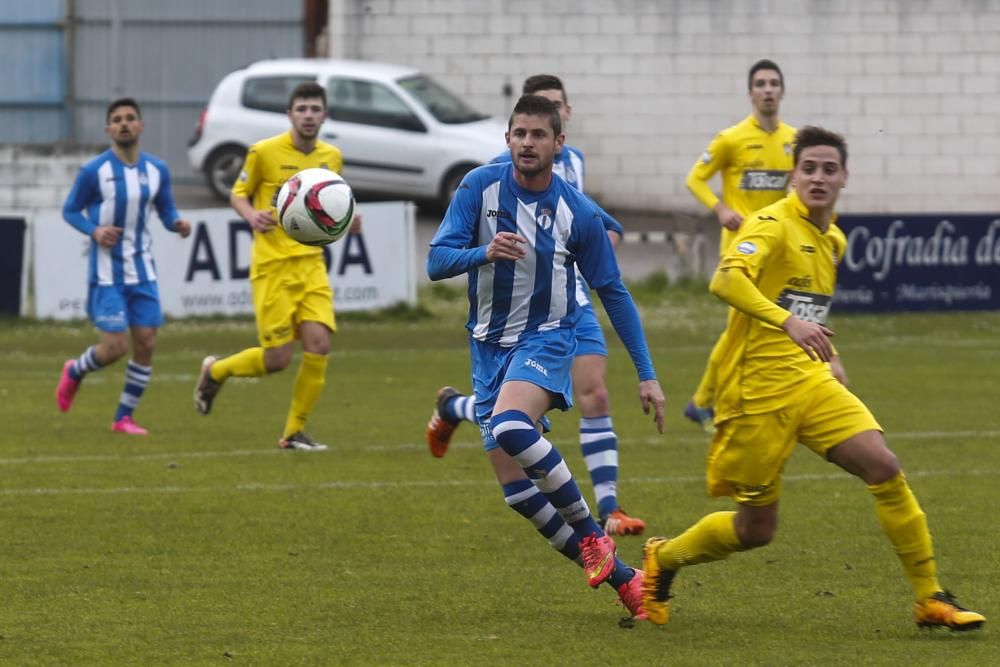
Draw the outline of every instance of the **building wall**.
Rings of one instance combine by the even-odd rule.
[[[567,137],[588,153],[588,189],[609,207],[694,212],[698,207],[683,185],[686,173],[716,131],[742,119],[749,111],[745,73],[754,60],[768,56],[784,69],[787,93],[781,117],[792,125],[818,124],[845,134],[850,144],[850,182],[842,201],[842,210],[876,212],[1000,210],[1000,0],[601,0],[496,0],[488,3],[457,0],[331,0],[329,39],[332,56],[402,63],[422,68],[484,111],[505,117],[514,101],[502,92],[507,84],[517,92],[524,77],[541,72],[557,73],[566,84],[575,113]]]

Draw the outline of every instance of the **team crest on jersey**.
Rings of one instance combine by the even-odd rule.
[[[742,254],[749,255],[754,254],[757,250],[756,246],[753,242],[745,241],[740,243],[737,247],[737,251]]]
[[[787,155],[791,155],[792,153],[792,144],[787,142],[783,144],[783,149],[785,154]]]
[[[140,175],[139,173],[138,181],[140,185],[144,186],[148,186],[149,182],[147,175],[145,173],[141,173]]]
[[[547,208],[542,208],[539,214],[536,218],[536,222],[543,230],[547,231],[551,230],[553,223],[553,212]]]

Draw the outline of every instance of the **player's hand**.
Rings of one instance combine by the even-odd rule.
[[[102,247],[107,248],[113,248],[117,243],[123,230],[122,228],[111,225],[101,225],[96,228],[92,234],[93,239]]]
[[[639,385],[639,394],[642,407],[644,414],[649,415],[652,406],[654,413],[654,422],[656,423],[658,432],[662,434],[664,425],[664,418],[665,398],[658,381],[652,380],[641,381]]]
[[[848,378],[846,374],[846,371],[840,359],[840,356],[835,354],[830,360],[830,365],[831,371],[835,379],[843,385],[848,387]]]
[[[349,234],[359,234],[362,230],[362,218],[361,214],[356,213],[353,217],[351,224],[348,231]]]
[[[725,228],[734,231],[738,230],[743,221],[743,217],[735,211],[720,203],[717,207],[716,214],[720,225]]]
[[[269,210],[255,210],[253,214],[247,221],[254,230],[261,233],[268,233],[277,225],[276,221],[272,216]]]
[[[494,262],[501,259],[516,260],[524,257],[526,252],[521,245],[527,243],[527,239],[518,234],[510,232],[498,232],[491,241],[487,248],[486,257],[489,262]]]
[[[830,329],[823,325],[802,320],[792,315],[785,320],[782,327],[788,336],[801,348],[805,351],[812,360],[820,360],[824,362],[830,362],[833,357],[833,349],[829,339],[836,334]]]
[[[175,221],[174,226],[175,231],[183,238],[187,238],[190,234],[192,229],[190,223],[183,219],[179,219]]]

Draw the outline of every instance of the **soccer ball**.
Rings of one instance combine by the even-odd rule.
[[[352,190],[340,175],[330,170],[321,168],[311,168],[300,171],[283,184],[279,191],[276,202],[279,221],[286,233],[300,243],[312,246],[321,246],[329,244],[341,238],[349,228],[353,219],[355,202]]]

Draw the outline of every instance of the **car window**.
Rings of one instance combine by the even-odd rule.
[[[375,82],[336,77],[332,77],[327,83],[327,108],[329,117],[334,120],[412,131],[425,132],[426,128],[405,102],[386,86]]]
[[[242,105],[248,108],[265,111],[283,113],[287,112],[289,99],[293,89],[299,84],[305,82],[315,81],[316,77],[301,75],[295,76],[273,76],[249,78],[245,81],[242,96]]]
[[[489,117],[474,110],[458,97],[429,77],[422,75],[416,75],[398,80],[398,84],[415,98],[440,122],[447,124],[456,124],[467,123],[482,120]]]

